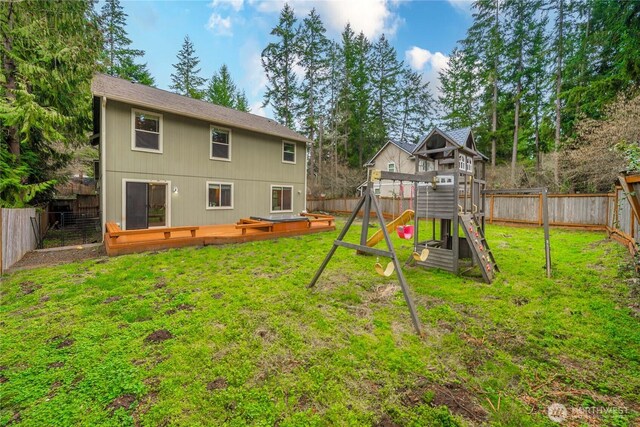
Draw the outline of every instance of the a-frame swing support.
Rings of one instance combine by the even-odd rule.
[[[367,187],[347,221],[345,225],[308,286],[310,288],[314,286],[331,259],[338,247],[343,247],[370,254],[391,258],[399,282],[404,296],[405,301],[409,309],[413,325],[418,335],[423,336],[421,324],[417,314],[416,309],[400,264],[389,235],[379,206],[372,190],[372,183],[370,178],[367,183]],[[388,250],[377,249],[366,245],[371,208],[372,204],[384,235],[384,237]],[[360,244],[355,244],[343,241],[344,238],[360,210],[364,206],[362,230],[360,238]]]

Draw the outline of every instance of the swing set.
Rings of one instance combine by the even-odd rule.
[[[366,188],[362,196],[351,213],[345,225],[308,286],[310,288],[314,286],[331,259],[338,247],[344,247],[350,249],[354,249],[359,253],[366,253],[378,256],[374,269],[379,275],[386,277],[396,274],[406,302],[409,309],[413,325],[418,335],[423,336],[422,327],[396,252],[389,234],[394,228],[399,237],[408,240],[413,238],[417,219],[412,210],[408,210],[390,223],[386,224],[379,205],[373,191],[372,180],[391,179],[418,182],[427,182],[433,178],[433,173],[418,175],[389,172],[383,172],[375,170],[368,175]],[[350,243],[343,240],[361,208],[363,211],[363,221],[359,244]],[[380,225],[380,230],[368,239],[368,231],[372,207]],[[429,255],[429,250],[425,248],[418,252],[418,248],[414,245],[414,250],[407,263],[412,260],[425,262]],[[386,242],[387,250],[379,249],[374,247],[381,239]],[[390,262],[385,266],[378,261],[380,257],[390,258]],[[414,226],[405,224],[414,218]],[[401,226],[396,224],[402,222]]]

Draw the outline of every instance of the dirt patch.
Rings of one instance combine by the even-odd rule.
[[[179,311],[191,311],[195,308],[193,305],[187,304],[181,304],[176,307],[165,312],[168,316],[174,314]]]
[[[159,279],[154,286],[155,289],[161,289],[165,287],[166,287],[166,283],[164,279]]]
[[[122,296],[113,296],[108,298],[103,301],[104,304],[110,304],[110,303],[118,301],[122,299]]]
[[[225,389],[228,387],[228,383],[224,377],[219,377],[212,381],[207,384],[207,389],[208,391],[221,390]]]
[[[106,253],[103,245],[84,245],[62,250],[58,249],[54,250],[44,250],[28,252],[21,260],[12,266],[10,270],[14,271],[39,267],[46,266],[53,266],[61,264],[105,257]]]
[[[398,285],[392,283],[388,284],[376,286],[373,292],[367,294],[365,298],[370,302],[374,303],[379,302],[386,302],[392,299],[401,289]]]
[[[10,425],[16,423],[20,423],[21,419],[21,415],[20,412],[16,412],[9,420],[6,425]]]
[[[157,400],[158,393],[156,391],[152,391],[141,398],[139,403],[136,407],[132,415],[134,422],[135,427],[142,426],[141,417],[149,411],[153,406]],[[166,423],[162,423],[164,424],[159,425],[166,425]]]
[[[70,338],[67,338],[59,343],[56,347],[58,349],[60,349],[68,347],[74,344],[75,340]]]
[[[61,361],[57,361],[59,362],[55,362],[48,364],[48,368],[50,369],[54,369],[63,367],[65,364],[65,362]]]
[[[8,378],[2,375],[0,375],[0,384],[1,384],[5,383],[9,381]]]
[[[430,403],[434,406],[447,406],[452,413],[477,421],[485,421],[487,416],[486,412],[481,406],[476,403],[472,393],[465,389],[462,385],[456,384],[448,384],[444,385],[435,385],[434,390],[435,395]]]
[[[216,293],[211,296],[215,299],[220,299],[222,298],[224,294],[222,293]]]
[[[391,417],[387,414],[383,414],[376,424],[375,422],[374,426],[377,427],[400,427],[400,425],[394,422]]]
[[[158,343],[170,339],[174,337],[170,332],[164,329],[162,329],[153,332],[149,335],[143,340],[147,343]]]
[[[51,384],[50,389],[48,396],[49,398],[54,397],[57,393],[57,389],[61,387],[62,386],[62,382],[58,380]]]
[[[312,409],[312,404],[313,402],[311,398],[305,393],[303,393],[298,400],[296,404],[296,408],[300,411],[305,411],[309,409]]]
[[[449,383],[444,385],[432,383],[423,378],[418,380],[416,386],[412,388],[407,388],[398,390],[401,395],[401,402],[406,406],[410,407],[417,406],[424,403],[429,403],[432,407],[446,406],[452,413],[477,422],[481,422],[486,421],[487,415],[486,411],[477,403],[472,393],[459,384]]]
[[[107,411],[108,410],[112,413],[121,408],[123,408],[128,411],[136,400],[135,396],[131,394],[125,394],[114,399],[107,407]]]
[[[33,293],[37,290],[41,288],[41,285],[35,284],[34,282],[30,281],[25,281],[19,284],[22,295],[28,295]]]

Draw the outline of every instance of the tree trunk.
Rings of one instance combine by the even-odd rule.
[[[555,119],[554,168],[554,182],[557,188],[559,185],[559,151],[561,132],[561,106],[560,97],[562,85],[562,69],[563,47],[563,31],[564,9],[564,0],[559,0],[558,23],[559,23],[558,32],[558,46],[557,59],[556,82]]]
[[[512,152],[511,169],[511,180],[513,185],[516,186],[516,173],[517,159],[519,136],[519,119],[521,99],[522,87],[521,77],[518,77],[516,93],[515,105],[514,118],[514,131]],[[520,76],[522,72],[522,59],[520,55],[520,61],[518,67],[518,72]]]
[[[321,116],[319,126],[319,132],[318,139],[319,137],[318,157],[317,164],[318,170],[317,181],[321,190],[324,191],[323,184],[322,173],[323,151],[323,144],[324,132],[323,119]]]
[[[5,55],[3,55],[2,60],[3,64],[2,64],[6,80],[5,85],[6,96],[12,105],[15,101],[15,95],[14,91],[16,88],[16,68],[12,59]],[[12,42],[11,37],[14,21],[14,12],[13,8],[14,2],[10,1],[8,6],[6,19],[7,25],[7,30],[3,42],[6,53],[12,51]],[[7,141],[9,152],[17,157],[20,157],[20,144],[18,130],[15,126],[9,126],[7,129]]]
[[[494,59],[493,77],[493,81],[492,83],[493,87],[492,106],[492,122],[491,153],[491,165],[495,167],[496,163],[497,141],[496,142],[497,120],[497,109],[498,93],[497,80],[498,60],[497,55]],[[495,15],[495,19],[496,33],[498,33],[499,19],[499,4],[496,0]]]

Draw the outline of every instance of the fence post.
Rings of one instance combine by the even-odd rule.
[[[493,224],[494,208],[494,195],[491,195],[490,204],[490,224]]]
[[[543,206],[542,193],[540,193],[538,199],[539,206],[538,207],[538,226],[541,226],[542,224],[542,214]]]

